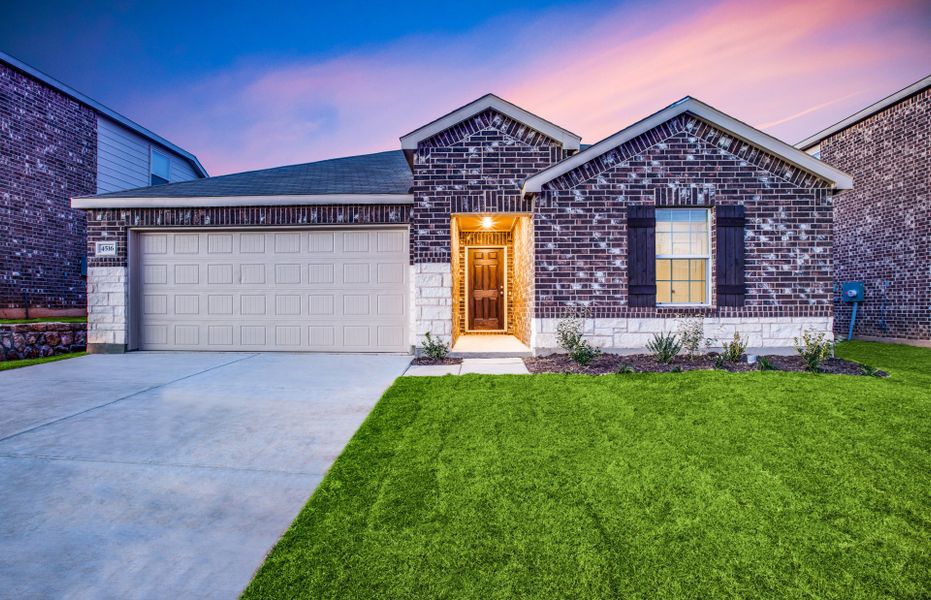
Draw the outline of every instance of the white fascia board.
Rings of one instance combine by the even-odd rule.
[[[318,205],[341,205],[413,204],[414,200],[412,194],[325,194],[319,195],[238,196],[212,197],[105,197],[73,198],[70,203],[73,209],[141,208],[185,208],[263,206]]]
[[[812,146],[817,144],[824,139],[833,135],[873,115],[926,88],[931,86],[931,74],[921,80],[867,107],[810,137],[797,143],[795,147],[806,151]]]
[[[685,112],[691,113],[752,145],[759,147],[796,166],[829,181],[838,189],[851,189],[853,184],[852,177],[777,139],[727,115],[691,97],[687,97],[662,110],[610,136],[579,153],[527,179],[523,187],[523,194],[539,193],[544,184],[570,171],[624,143]]]
[[[429,138],[487,109],[493,109],[544,134],[560,143],[567,150],[575,151],[580,148],[581,137],[525,110],[493,94],[487,94],[482,97],[401,137],[401,146],[403,150],[414,150],[419,142]]]

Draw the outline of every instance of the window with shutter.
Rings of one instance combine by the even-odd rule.
[[[717,302],[718,306],[744,306],[746,296],[744,234],[745,230],[745,210],[743,206],[717,206],[716,211],[716,282]]]
[[[655,239],[655,233],[656,223],[654,206],[629,206],[628,211],[627,227],[628,231],[628,306],[654,306],[656,302]]]
[[[710,230],[708,209],[658,209],[656,213],[656,304],[689,305],[703,305],[710,302]]]

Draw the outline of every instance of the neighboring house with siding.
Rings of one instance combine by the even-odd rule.
[[[864,282],[866,300],[858,307],[854,337],[931,345],[931,80],[929,76],[862,110],[799,143],[797,147],[852,175],[856,184],[853,190],[838,197],[834,206],[834,231],[835,289],[839,290],[843,282]],[[842,301],[838,292],[835,303],[835,332],[846,337],[852,311],[850,304]]]
[[[582,146],[579,136],[490,93],[401,137],[399,150],[237,174],[74,199],[72,205],[88,211],[89,241],[115,243],[115,255],[89,257],[89,347],[91,351],[162,350],[220,350],[410,352],[429,333],[452,343],[454,352],[546,352],[556,349],[555,322],[568,311],[584,310],[587,334],[596,345],[614,351],[642,350],[655,332],[675,330],[680,315],[704,315],[707,336],[727,340],[737,331],[755,348],[790,352],[794,337],[806,331],[833,332],[832,274],[832,213],[835,194],[852,186],[850,176],[693,98],[685,98],[591,146]]]
[[[30,316],[84,314],[86,289],[84,273],[87,248],[84,212],[70,208],[70,198],[79,195],[113,192],[138,187],[207,177],[207,173],[194,155],[47,75],[4,53],[0,53],[0,232],[0,317],[20,318],[29,310]]]

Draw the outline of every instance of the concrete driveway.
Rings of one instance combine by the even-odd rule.
[[[236,598],[383,392],[410,362],[405,356],[146,352],[121,355],[95,355],[0,373],[0,596],[14,598]]]

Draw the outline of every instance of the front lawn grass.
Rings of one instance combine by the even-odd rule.
[[[889,378],[773,372],[699,372],[671,374],[486,376],[399,379],[385,394],[243,594],[245,598],[819,598],[927,598],[931,576],[931,350],[856,342],[841,346],[840,355],[889,371]]]
[[[17,324],[44,323],[85,323],[87,319],[85,316],[79,316],[75,317],[46,317],[26,319],[0,319],[0,325]]]
[[[24,359],[16,360],[0,361],[0,371],[13,369],[51,362],[84,356],[87,352],[75,352],[56,355],[37,358]]]

